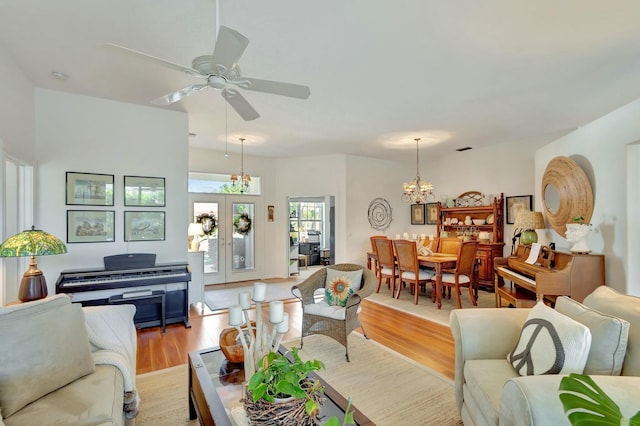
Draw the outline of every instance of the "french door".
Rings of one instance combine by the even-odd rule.
[[[215,218],[215,226],[205,226],[205,235],[199,238],[199,250],[204,251],[204,279],[205,285],[250,280],[258,280],[261,276],[261,266],[258,261],[257,250],[257,244],[260,234],[255,218],[259,217],[259,199],[255,197],[213,194],[190,194],[193,222],[197,221],[198,216],[203,215],[206,221],[210,217]]]

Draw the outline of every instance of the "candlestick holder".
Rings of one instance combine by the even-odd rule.
[[[258,367],[260,360],[269,353],[277,351],[282,341],[283,337],[288,331],[288,313],[284,312],[284,306],[282,301],[270,301],[268,324],[263,318],[262,307],[266,297],[266,283],[255,283],[252,298],[249,292],[240,292],[238,305],[234,305],[229,308],[229,325],[237,329],[239,338],[243,348],[245,373],[245,377],[248,381]],[[255,329],[250,318],[251,302],[255,303]],[[241,328],[245,323],[248,330],[248,340]],[[269,330],[269,322],[271,326]]]

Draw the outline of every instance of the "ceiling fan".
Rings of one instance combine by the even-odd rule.
[[[157,64],[186,73],[192,76],[203,79],[203,83],[193,84],[150,101],[158,105],[170,105],[209,87],[220,90],[223,97],[245,121],[257,119],[260,115],[239,92],[238,88],[255,91],[302,99],[307,99],[311,93],[309,87],[302,85],[252,78],[242,76],[237,62],[250,42],[240,32],[224,26],[220,26],[212,55],[204,55],[194,58],[191,67],[178,64],[122,46],[114,44],[107,44],[107,46]]]

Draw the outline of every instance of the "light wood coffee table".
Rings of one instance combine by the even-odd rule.
[[[230,425],[241,426],[243,409],[242,397],[244,377],[243,365],[228,362],[220,349],[216,347],[195,351],[189,353],[189,411],[191,420],[198,418],[201,425],[212,425],[223,426]],[[342,424],[348,401],[327,383],[319,378],[324,387],[325,400],[320,409],[321,416],[327,419],[333,416],[337,416]],[[352,405],[356,424],[369,426],[375,424]],[[284,354],[287,350],[281,346],[279,351]],[[312,373],[311,376],[318,377]]]

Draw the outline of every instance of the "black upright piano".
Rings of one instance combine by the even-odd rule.
[[[156,255],[147,253],[109,255],[104,258],[104,268],[83,269],[62,271],[56,283],[56,293],[65,293],[71,296],[72,302],[80,303],[84,306],[106,305],[114,303],[130,303],[136,305],[136,313],[134,319],[137,327],[162,326],[162,312],[159,304],[149,304],[147,295],[164,295],[164,318],[167,324],[183,322],[186,328],[190,328],[189,317],[188,287],[191,275],[188,263],[177,263],[155,264]]]

